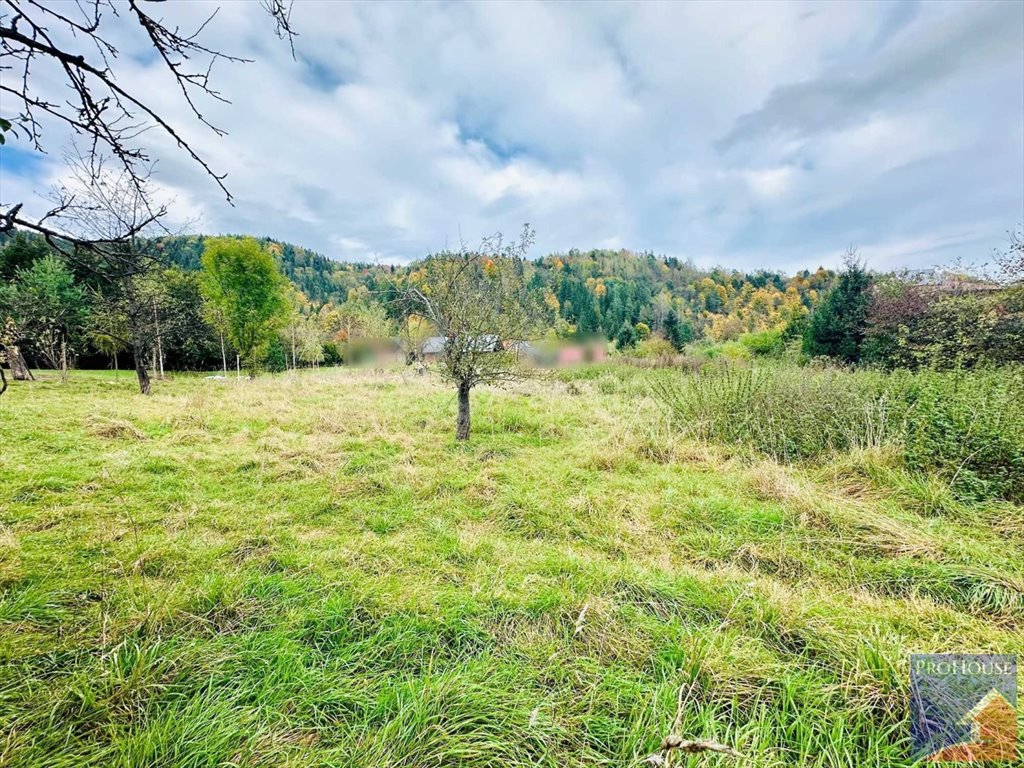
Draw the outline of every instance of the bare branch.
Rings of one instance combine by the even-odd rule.
[[[275,23],[275,34],[279,39],[288,41],[293,59],[296,59],[294,40],[298,35],[294,30],[291,24],[291,15],[293,0],[261,0],[261,7],[271,16]]]
[[[202,44],[198,39],[216,15],[216,10],[193,32],[183,32],[148,13],[139,0],[78,0],[74,3],[55,4],[34,0],[0,0],[0,71],[14,73],[0,87],[7,98],[4,105],[19,104],[20,115],[10,116],[12,134],[25,136],[36,151],[44,152],[42,121],[47,118],[58,121],[86,139],[89,153],[95,157],[106,154],[117,160],[138,191],[149,170],[150,157],[137,141],[143,132],[154,127],[173,140],[217,185],[229,203],[233,200],[222,173],[218,173],[176,126],[164,117],[143,95],[119,85],[113,66],[120,52],[103,35],[113,19],[121,18],[120,6],[143,32],[196,118],[220,137],[226,133],[206,118],[196,97],[202,96],[227,103],[227,99],[211,85],[212,67],[219,60],[240,63],[251,61]],[[61,104],[33,92],[35,68],[47,61],[57,66],[73,96]],[[289,40],[294,58],[294,31],[291,25],[291,3],[284,0],[264,0],[263,6],[275,21],[275,35]],[[43,222],[27,223],[19,211],[0,212],[0,232],[9,230],[15,223],[48,236]],[[60,42],[69,35],[93,47],[91,57]]]

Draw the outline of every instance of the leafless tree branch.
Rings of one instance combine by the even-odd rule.
[[[226,132],[209,121],[200,108],[199,97],[208,97],[224,103],[228,100],[211,85],[212,68],[218,60],[243,64],[250,60],[224,53],[198,40],[216,15],[216,11],[192,32],[185,32],[150,14],[140,0],[76,0],[75,4],[29,0],[0,0],[0,92],[6,95],[4,110],[18,104],[19,115],[6,115],[3,125],[9,133],[27,138],[35,151],[44,152],[43,120],[51,120],[69,127],[76,135],[84,137],[91,157],[111,156],[120,165],[138,191],[151,169],[151,158],[137,140],[148,129],[155,128],[168,136],[214,181],[230,203],[232,198],[223,173],[218,173],[183,134],[141,94],[120,84],[114,66],[120,53],[105,34],[114,18],[129,17],[144,34],[196,119],[220,136]],[[22,201],[0,201],[0,233],[20,226],[48,237],[62,236],[40,221],[29,221],[22,213]],[[35,92],[35,68],[47,65],[56,66],[72,96],[62,103]],[[263,0],[263,7],[275,22],[275,34],[289,40],[294,58],[294,31],[291,25],[291,3],[284,0]],[[92,52],[80,50],[65,41],[82,41]]]

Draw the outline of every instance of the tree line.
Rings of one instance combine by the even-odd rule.
[[[275,370],[344,362],[357,339],[400,338],[439,332],[416,318],[412,330],[402,297],[430,273],[431,258],[403,267],[333,262],[313,252],[267,238],[172,236],[140,238],[133,247],[147,254],[115,280],[87,260],[70,259],[39,237],[20,231],[0,239],[0,336],[15,378],[30,376],[28,363],[65,372],[76,364],[116,366],[129,353],[149,371],[246,368]],[[770,272],[703,271],[677,259],[619,251],[595,250],[516,260],[513,275],[536,315],[536,337],[573,338],[601,336],[624,351],[653,338],[677,352],[694,342],[727,342],[742,338],[753,349],[772,353],[784,338],[801,338],[805,355],[899,367],[1009,361],[1021,356],[1020,292],[998,283],[947,273],[940,279],[900,274],[874,275],[852,260],[840,274],[821,269],[788,277]],[[243,282],[256,274],[274,274],[273,301],[264,302],[267,324],[277,331],[250,343],[252,328],[230,327],[223,294],[214,289],[208,274]],[[218,270],[235,250],[244,253],[231,274]],[[1003,285],[1014,280],[1012,258],[1004,260]],[[1012,241],[1007,257],[1020,253],[1019,241]]]
[[[6,324],[3,339],[21,379],[26,356],[34,365],[67,371],[76,364],[117,367],[127,353],[148,361],[149,371],[225,369],[243,352],[230,340],[223,311],[203,289],[202,274],[210,271],[209,255],[224,252],[232,242],[243,244],[251,262],[275,268],[282,298],[271,308],[280,332],[256,346],[261,359],[244,361],[249,369],[267,366],[270,370],[343,361],[349,342],[361,338],[385,338],[409,333],[400,298],[428,274],[430,258],[405,267],[339,263],[287,243],[242,237],[164,236],[137,239],[124,245],[113,270],[86,251],[71,257],[33,233],[18,231],[0,238],[0,316]],[[603,336],[627,348],[654,335],[663,335],[677,349],[703,337],[722,339],[744,332],[779,326],[807,313],[833,277],[825,269],[788,278],[773,273],[703,272],[679,260],[623,251],[572,252],[533,260],[519,258],[513,275],[536,310],[539,336],[558,338]],[[310,265],[315,265],[321,280],[330,281],[330,291],[311,279]],[[131,194],[124,184],[109,183],[118,194]]]

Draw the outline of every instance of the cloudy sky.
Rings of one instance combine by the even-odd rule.
[[[220,138],[195,121],[127,18],[105,22],[120,51],[118,81],[145,94],[226,178],[236,202],[232,208],[211,180],[155,131],[146,135],[159,159],[159,181],[175,198],[178,217],[202,216],[197,231],[263,234],[301,244],[335,258],[404,262],[458,241],[531,223],[538,233],[534,255],[576,247],[623,247],[694,259],[699,265],[792,270],[834,263],[850,243],[877,269],[983,260],[1024,217],[1024,2],[720,3],[351,3],[299,0],[294,7],[297,61],[256,3],[224,2],[202,40],[254,63],[216,65],[215,84],[232,104],[204,103],[204,114],[229,134]],[[45,136],[50,155],[34,155],[17,139],[0,150],[0,202],[32,201],[60,175],[61,130],[52,127]],[[202,20],[216,4],[170,2],[162,12],[186,28]]]

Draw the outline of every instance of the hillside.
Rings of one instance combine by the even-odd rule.
[[[572,250],[563,254],[553,254],[522,263],[522,269],[529,286],[551,311],[550,324],[583,333],[599,333],[613,339],[625,323],[641,323],[660,331],[669,310],[675,310],[699,337],[705,332],[715,340],[736,339],[741,333],[781,327],[807,312],[834,282],[835,274],[825,269],[789,276],[769,271],[748,273],[720,268],[705,271],[679,259],[623,250]],[[284,274],[314,303],[344,303],[350,292],[365,288],[372,295],[384,294],[390,281],[399,282],[418,266],[399,267],[339,262],[297,245],[264,237],[259,240],[275,256]],[[165,237],[159,244],[169,261],[191,271],[199,268],[204,236]]]
[[[372,274],[381,268],[374,265],[343,262],[336,261],[314,251],[289,243],[276,241],[268,237],[259,237],[259,241],[274,254],[283,272],[289,280],[311,300],[318,303],[334,302],[339,303],[345,301],[349,291],[365,284]],[[205,235],[188,235],[162,238],[157,246],[166,256],[168,261],[186,270],[199,270]]]

